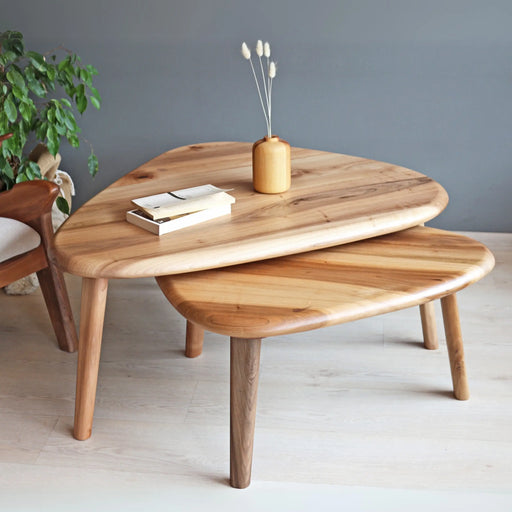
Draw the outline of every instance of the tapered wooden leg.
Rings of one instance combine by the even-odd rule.
[[[448,351],[452,377],[455,398],[462,400],[466,400],[470,397],[465,365],[463,343],[456,297],[456,295],[452,294],[441,299],[441,303]]]
[[[231,374],[230,393],[231,399],[230,408],[230,483],[233,488],[245,488],[250,485],[256,411],[261,339],[249,339],[231,338]]]
[[[103,327],[108,284],[108,280],[101,278],[97,279],[83,278],[80,326],[80,338],[79,343],[75,411],[74,437],[79,440],[88,439],[91,435],[99,366]]]
[[[51,321],[56,335],[59,347],[64,351],[73,352],[77,349],[78,340],[71,307],[68,296],[63,274],[58,267],[53,242],[53,229],[51,219],[51,212],[49,211],[30,224],[40,233],[48,266],[37,272],[38,278]]]
[[[426,303],[419,306],[423,333],[424,345],[426,349],[434,350],[439,348],[436,325],[435,315],[435,311],[434,302],[433,301]]]
[[[197,357],[202,354],[203,347],[204,333],[204,329],[196,324],[195,324],[187,320],[186,333],[186,344],[185,353],[186,357],[193,358]]]
[[[49,315],[60,349],[69,352],[75,352],[78,346],[78,340],[76,328],[63,274],[55,265],[51,264],[49,266],[37,272],[38,278]]]

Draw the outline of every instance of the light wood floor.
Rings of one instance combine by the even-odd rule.
[[[421,331],[418,308],[322,330],[263,341],[252,485],[244,491],[229,488],[229,342],[222,336],[207,334],[204,355],[191,361],[183,356],[185,323],[170,307],[152,279],[110,282],[93,437],[84,443],[72,439],[76,356],[58,351],[40,293],[24,297],[0,297],[0,511],[80,510],[260,510],[366,510],[462,510],[511,511],[512,503],[512,234],[471,234],[494,251],[498,265],[488,277],[458,295],[472,398],[465,403],[451,399],[451,382],[439,308],[436,304],[441,347],[437,352],[421,349]],[[68,275],[72,305],[78,317],[81,281]]]

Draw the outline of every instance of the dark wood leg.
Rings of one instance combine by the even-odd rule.
[[[91,436],[98,375],[102,337],[108,284],[108,280],[101,278],[97,279],[83,278],[80,326],[80,338],[79,342],[77,376],[75,408],[74,437],[79,440],[85,440]]]
[[[29,224],[37,230],[41,237],[42,244],[48,266],[37,272],[37,274],[43,295],[58,342],[60,348],[65,351],[72,352],[76,351],[78,344],[77,335],[64,277],[58,266],[53,244],[53,229],[51,219],[51,211],[48,211],[43,215]]]
[[[424,347],[427,349],[434,350],[439,348],[436,325],[435,314],[434,302],[433,301],[420,305],[420,311],[423,334],[424,343]]]
[[[256,411],[259,370],[261,339],[243,339],[231,337],[231,372],[230,393],[231,399],[230,408],[230,483],[233,488],[246,488],[250,485]]]
[[[187,320],[186,333],[186,344],[185,353],[186,357],[193,358],[197,357],[202,354],[203,347],[204,333],[204,329],[196,324],[195,324]]]
[[[59,347],[62,351],[72,352],[76,351],[78,344],[77,332],[63,274],[55,265],[51,264],[49,266],[37,272],[38,278],[53,328],[55,332]]]
[[[447,346],[449,356],[454,393],[455,398],[459,400],[466,400],[470,397],[464,358],[463,342],[460,324],[456,295],[452,294],[441,299]]]

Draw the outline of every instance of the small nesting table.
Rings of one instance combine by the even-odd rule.
[[[465,400],[469,398],[463,346],[455,292],[484,277],[494,266],[494,257],[485,246],[469,238],[444,231],[423,227],[416,227],[404,231],[336,247],[248,264],[175,276],[159,276],[157,282],[171,304],[194,326],[194,336],[187,336],[187,344],[195,343],[195,354],[200,353],[201,327],[231,337],[231,407],[230,412],[231,486],[244,489],[250,484],[261,340],[266,337],[301,332],[368,317],[426,303],[441,297],[442,309],[455,398]],[[436,348],[437,344],[432,335],[432,318],[423,319],[426,348]]]

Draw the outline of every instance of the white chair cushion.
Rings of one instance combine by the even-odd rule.
[[[39,246],[41,242],[40,235],[31,227],[19,221],[10,218],[0,217],[0,263],[13,257],[29,251]]]

